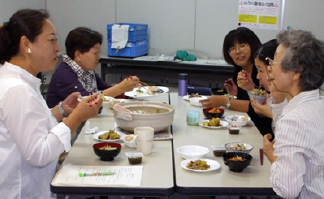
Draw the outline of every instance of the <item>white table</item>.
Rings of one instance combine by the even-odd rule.
[[[61,197],[67,194],[70,195],[76,194],[81,195],[109,195],[109,198],[114,198],[118,195],[127,196],[143,196],[158,196],[166,198],[174,192],[173,154],[172,147],[172,143],[169,139],[162,141],[154,141],[152,151],[152,153],[144,157],[142,162],[143,168],[142,182],[140,187],[102,186],[82,186],[78,184],[69,184],[62,186],[56,178],[62,173],[62,169],[57,172],[51,184],[51,188],[52,192],[56,193]],[[77,139],[62,166],[69,164],[75,165],[106,166],[131,166],[125,153],[131,151],[136,151],[136,149],[130,148],[122,144],[122,149],[119,155],[111,162],[101,161],[93,152],[92,145],[97,142],[93,139],[93,135],[85,134],[83,129]],[[100,131],[113,129],[115,123],[112,110],[108,107],[104,107],[103,112],[96,117],[89,120],[91,123],[91,127],[97,126]],[[168,102],[169,98],[168,93],[160,96],[149,98],[150,101]]]
[[[227,128],[215,129],[209,129],[198,126],[190,126],[186,125],[186,110],[189,108],[201,110],[200,115],[200,120],[202,120],[204,116],[202,111],[202,107],[195,107],[190,104],[190,102],[186,101],[176,93],[170,93],[171,105],[176,107],[175,118],[172,126],[174,139],[173,140],[175,169],[176,191],[181,194],[185,198],[190,195],[275,195],[271,187],[272,187],[269,179],[270,175],[270,164],[266,157],[264,157],[264,163],[261,167],[260,160],[259,149],[262,149],[263,140],[262,136],[252,122],[248,126],[242,127],[238,135],[230,135]],[[253,145],[254,147],[251,153],[253,157],[251,163],[243,172],[239,173],[232,172],[224,163],[222,157],[215,157],[212,152],[211,145],[221,145],[235,141],[245,142]],[[186,170],[181,167],[180,162],[184,159],[176,151],[177,148],[186,145],[197,145],[207,147],[210,151],[205,158],[215,160],[219,162],[221,166],[219,170],[203,173],[199,173]],[[235,112],[225,108],[225,115],[237,114],[244,115],[248,115],[244,113]]]

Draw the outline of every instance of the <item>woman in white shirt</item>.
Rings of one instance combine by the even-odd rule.
[[[97,114],[102,102],[101,98],[97,95],[93,95],[78,103],[79,93],[73,93],[52,109],[48,108],[40,92],[40,80],[35,76],[40,72],[45,72],[54,69],[58,59],[57,54],[59,50],[55,27],[49,19],[48,13],[43,10],[24,9],[17,12],[0,28],[0,63],[4,64],[0,68],[0,174],[0,188],[1,198],[51,198],[50,183],[54,176],[59,156],[64,150],[69,151],[71,147],[70,142],[71,134],[81,122]],[[67,118],[62,122],[63,117]]]
[[[324,198],[324,119],[323,115],[324,111],[324,100],[320,100],[319,89],[324,81],[324,43],[314,37],[311,32],[298,30],[287,30],[277,34],[277,41],[279,45],[275,53],[274,60],[269,59],[268,75],[270,92],[283,92],[286,99],[277,105],[272,97],[267,101],[271,107],[274,120],[276,124],[274,141],[270,142],[271,137],[270,133],[264,136],[264,152],[271,164],[271,175],[270,179],[274,190],[278,195],[284,198],[305,198],[320,199]]]

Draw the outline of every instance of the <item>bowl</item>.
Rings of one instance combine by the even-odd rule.
[[[233,142],[225,144],[226,151],[229,152],[233,152],[250,153],[253,149],[254,147],[251,145],[246,143],[240,142]]]
[[[230,125],[235,125],[240,127],[244,126],[251,120],[250,117],[241,115],[228,115],[230,116],[226,116],[225,119]]]
[[[242,172],[245,168],[249,166],[253,157],[249,154],[245,153],[230,152],[223,154],[223,156],[224,164],[228,166],[231,171],[236,172]],[[236,158],[236,160],[231,160],[231,158]],[[241,159],[241,161],[238,161],[237,158]]]
[[[194,106],[204,106],[198,101],[205,99],[207,99],[207,97],[203,96],[199,97],[197,97],[189,98],[190,103]]]
[[[97,156],[100,157],[100,160],[105,161],[110,161],[114,160],[114,156],[115,158],[120,152],[122,147],[120,144],[116,143],[97,143],[93,145],[93,147],[94,151]],[[104,148],[106,149],[103,149]]]
[[[212,88],[211,91],[213,95],[223,95],[227,93],[226,89],[222,88],[224,89],[218,88]]]
[[[135,127],[144,126],[152,127],[156,133],[167,128],[172,124],[174,116],[175,110],[173,106],[161,102],[139,101],[135,102],[127,102],[118,105],[124,108],[130,110],[130,113],[126,113],[114,106],[113,110],[114,116],[115,121],[120,128],[129,132],[133,133]]]
[[[182,146],[177,148],[177,152],[185,159],[200,158],[201,158],[208,154],[209,153],[209,149],[205,147],[194,145],[185,145],[187,146]]]
[[[209,111],[210,111],[215,108],[205,108],[204,107],[203,112],[204,116],[209,119],[216,118],[222,118],[222,117],[224,114],[224,109],[222,109],[216,108],[218,111],[214,113],[210,113]]]
[[[262,104],[260,105],[264,104],[267,98],[267,96],[260,96],[251,94],[251,97],[255,100],[256,104]]]
[[[211,145],[211,147],[213,151],[214,156],[219,157],[221,157],[225,152],[226,154],[226,149],[224,145],[219,146]]]

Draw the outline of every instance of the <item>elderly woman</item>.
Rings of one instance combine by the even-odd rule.
[[[79,93],[73,93],[52,108],[48,108],[40,92],[40,80],[35,76],[41,72],[45,72],[54,69],[58,59],[59,47],[57,43],[56,31],[46,11],[26,9],[16,12],[0,29],[0,63],[4,64],[0,68],[0,147],[1,154],[0,163],[0,188],[1,198],[51,198],[50,183],[54,176],[59,156],[64,150],[69,151],[71,147],[71,134],[82,121],[97,115],[103,100],[96,94],[89,97],[78,103]],[[64,115],[68,117],[62,121]]]
[[[81,93],[82,97],[98,91],[102,91],[103,95],[108,96],[115,97],[124,93],[124,92],[131,91],[138,85],[139,79],[135,76],[130,78],[126,78],[121,82],[115,86],[112,87],[102,80],[96,72],[94,71],[98,65],[98,62],[100,58],[100,50],[102,42],[102,36],[99,32],[83,27],[79,27],[69,32],[65,42],[66,50],[66,54],[63,55],[63,62],[58,67],[52,76],[46,97],[46,101],[49,107],[53,107],[60,101],[70,94],[77,91]]]
[[[270,91],[281,92],[285,94],[285,100],[278,100],[273,97],[267,100],[272,109],[273,116],[276,122],[275,135],[275,140],[270,142],[271,135],[264,135],[264,152],[271,164],[271,181],[274,191],[280,196],[284,198],[324,198],[324,138],[323,134],[324,130],[324,102],[319,95],[319,89],[324,81],[324,43],[313,36],[312,33],[305,31],[289,30],[278,33],[277,38],[279,45],[275,53],[274,61],[270,59],[269,71]]]

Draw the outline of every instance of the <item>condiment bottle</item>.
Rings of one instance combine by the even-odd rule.
[[[187,91],[188,79],[188,74],[184,73],[180,73],[179,75],[178,84],[178,95],[181,96],[187,95]]]

